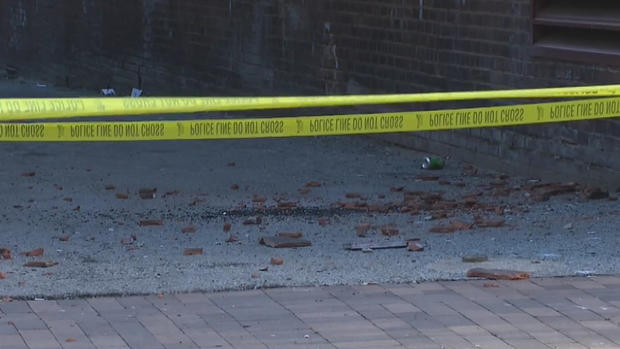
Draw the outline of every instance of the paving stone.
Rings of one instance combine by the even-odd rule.
[[[0,349],[124,349],[143,348],[164,349],[325,348],[529,348],[620,348],[620,285],[616,277],[594,278],[534,279],[513,283],[497,280],[498,288],[486,289],[480,280],[389,286],[345,286],[314,288],[257,290],[211,294],[200,293],[164,296],[108,297],[70,300],[0,303]],[[75,338],[75,342],[65,342],[66,338]]]

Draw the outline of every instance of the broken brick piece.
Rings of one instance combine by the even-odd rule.
[[[183,228],[182,228],[181,232],[184,233],[195,233],[196,231],[196,227],[194,226],[187,226]]]
[[[44,254],[44,250],[43,248],[39,248],[31,251],[25,252],[20,253],[20,255],[28,257],[36,257],[41,256]]]
[[[189,256],[202,255],[203,253],[203,249],[201,248],[191,248],[189,249],[185,249],[184,254],[184,256]]]
[[[284,237],[276,236],[278,237],[262,237],[259,242],[260,244],[268,246],[274,248],[294,248],[311,246],[311,242],[307,240]]]
[[[466,277],[474,277],[483,278],[491,280],[524,280],[530,278],[530,274],[526,272],[520,271],[497,269],[474,268],[467,271]]]
[[[129,195],[124,193],[117,193],[116,196],[116,198],[123,200],[125,200],[129,198]]]
[[[328,218],[321,218],[318,220],[318,224],[321,226],[326,226],[330,224],[330,219]]]
[[[273,265],[283,265],[284,261],[282,258],[276,257],[272,257],[270,263]]]
[[[281,209],[291,209],[296,207],[297,205],[297,203],[293,202],[279,202],[278,204],[278,208]]]
[[[154,219],[150,219],[152,220],[141,220],[139,223],[139,225],[143,227],[148,226],[163,226],[163,220],[159,219],[160,220]]]
[[[4,273],[0,272],[0,280],[8,278],[6,277],[8,276]]]
[[[245,220],[243,223],[245,225],[258,225],[262,224],[262,218],[261,216],[257,216]]]
[[[314,181],[310,181],[305,184],[306,187],[321,187],[322,184],[320,182]]]
[[[37,174],[34,172],[25,172],[21,174],[21,176],[26,177],[33,177]]]
[[[240,185],[235,184],[231,185],[231,190],[239,190],[239,186]]]
[[[299,194],[304,195],[309,194],[311,190],[308,188],[302,188],[298,190]]]
[[[565,194],[572,193],[576,191],[578,186],[576,183],[571,182],[569,183],[559,183],[543,184],[539,184],[532,186],[524,188],[530,192],[533,200],[539,202],[548,201],[552,195],[553,196]]]
[[[252,202],[259,203],[263,203],[267,201],[267,198],[259,196],[254,195],[252,201]]]
[[[392,193],[393,192],[401,192],[405,189],[404,188],[403,186],[398,186],[400,187],[393,187],[390,189]]]
[[[67,235],[59,237],[59,241],[66,242],[70,240],[70,235]]]
[[[115,190],[116,188],[115,186],[111,185],[106,185],[105,188],[105,190]]]
[[[25,267],[38,268],[47,268],[58,265],[58,262],[46,261],[34,261],[24,264]]]
[[[12,259],[11,250],[10,250],[6,248],[0,248],[0,259],[5,260],[10,260]]]
[[[236,235],[232,234],[231,234],[227,240],[225,242],[229,243],[233,243],[238,241],[239,239]]]
[[[496,227],[501,227],[505,225],[505,220],[485,220],[479,217],[475,217],[475,224],[479,227],[483,228]]]
[[[68,343],[71,343],[76,342],[76,339],[75,339],[71,337],[69,339],[68,337],[65,341]]]
[[[251,276],[252,279],[256,279],[260,278],[260,275],[257,273],[252,273]]]
[[[155,198],[157,190],[157,188],[142,188],[140,189],[139,190],[139,195],[141,198],[142,199],[151,199]]]
[[[230,231],[232,227],[231,223],[225,223],[223,227],[223,231],[225,232],[229,232]]]
[[[303,234],[300,232],[283,232],[278,234],[280,237],[297,239],[303,237]]]

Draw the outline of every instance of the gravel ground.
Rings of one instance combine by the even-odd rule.
[[[88,295],[161,293],[224,290],[279,286],[387,283],[464,278],[466,270],[473,267],[496,267],[529,271],[534,276],[556,276],[618,273],[620,269],[619,234],[620,206],[616,200],[583,200],[578,193],[558,195],[545,202],[537,202],[524,187],[533,183],[529,178],[508,177],[502,185],[497,173],[480,169],[475,175],[456,160],[449,160],[445,170],[430,172],[418,168],[425,154],[387,145],[366,137],[339,137],[266,140],[97,144],[0,144],[0,197],[0,246],[12,250],[13,260],[0,260],[0,270],[7,278],[0,281],[0,296],[21,297],[62,297]],[[449,216],[431,220],[432,211],[423,210],[416,214],[402,212],[403,192],[412,191],[419,198],[430,192],[443,192],[443,198],[461,201],[466,194],[481,191],[476,207],[439,210]],[[378,240],[419,238],[426,250],[412,253],[404,249],[376,250],[371,253],[343,250],[343,244],[363,240],[356,235],[355,226],[363,221],[373,225],[366,238]],[[272,236],[282,232],[302,232],[313,246],[295,249],[274,249],[258,244],[261,236]],[[430,233],[430,228],[457,220],[469,223],[478,215],[494,220],[506,220],[504,227],[469,229],[446,234]],[[387,212],[371,212],[340,209],[337,202],[361,202],[345,195],[358,192],[369,204],[393,208]],[[490,261],[471,265],[460,260],[467,254],[487,255]],[[54,261],[60,264],[44,269],[24,267],[28,261]],[[398,236],[387,238],[376,228],[390,224],[400,231]],[[155,199],[140,199],[139,188],[157,188]],[[163,226],[141,227],[138,222],[145,219],[162,219]],[[276,209],[278,200],[296,202],[297,208],[290,210]],[[25,257],[19,253],[44,247],[43,257]],[[322,183],[305,194],[298,192],[309,180]],[[243,225],[244,220],[259,215],[264,219],[261,225]],[[203,255],[184,256],[185,248],[203,248]],[[499,187],[512,189],[508,196],[493,196]],[[284,265],[269,265],[271,257],[283,257]],[[419,176],[438,175],[438,180],[420,180]],[[183,234],[183,228],[192,225],[197,231]],[[252,201],[255,195],[268,200],[263,204]],[[226,242],[232,233],[239,238],[237,242]],[[319,225],[320,218],[329,218],[329,224]],[[231,232],[224,232],[224,224],[231,223]],[[117,194],[128,194],[128,199],[117,199]],[[390,188],[403,186],[397,193]]]

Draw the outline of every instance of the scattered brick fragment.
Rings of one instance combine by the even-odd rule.
[[[20,253],[21,256],[32,257],[36,257],[41,256],[44,254],[44,250],[43,248],[39,248],[34,250]]]
[[[467,271],[466,277],[472,277],[483,278],[493,280],[524,280],[530,278],[530,274],[526,272],[520,271],[509,270],[499,269],[493,269],[475,268]]]
[[[139,225],[143,227],[150,226],[162,226],[164,225],[163,220],[159,219],[152,219],[148,220],[141,220],[139,223]]]
[[[155,198],[157,190],[157,188],[142,188],[140,189],[139,190],[139,195],[141,199],[145,199],[147,200]]]
[[[245,225],[258,225],[262,224],[262,217],[260,216],[255,216],[257,217],[252,217],[247,219],[242,223]]]
[[[181,232],[184,233],[195,233],[196,231],[196,227],[194,226],[187,226],[183,228],[182,228]]]
[[[184,256],[189,256],[202,255],[203,253],[203,249],[201,248],[191,248],[189,249],[185,249],[184,254]]]
[[[47,268],[58,265],[59,264],[58,262],[48,261],[33,261],[29,262],[24,265],[25,267],[38,268]]]
[[[505,225],[505,220],[499,219],[501,220],[489,220],[483,219],[480,217],[475,217],[474,219],[475,225],[482,228],[497,227],[501,227]]]
[[[270,263],[273,265],[282,265],[284,264],[284,260],[282,258],[276,257],[272,257]]]
[[[12,258],[11,250],[6,248],[0,248],[0,259],[5,260],[11,260]]]
[[[281,209],[291,209],[297,207],[297,203],[293,202],[279,202],[278,204],[278,208]]]
[[[283,232],[278,234],[280,237],[296,239],[301,238],[303,237],[303,233],[299,232]]]
[[[268,246],[274,248],[295,248],[311,246],[311,242],[307,240],[291,238],[277,236],[275,237],[262,237],[259,242],[260,244]]]

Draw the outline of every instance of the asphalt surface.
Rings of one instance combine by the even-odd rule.
[[[557,276],[619,273],[620,267],[619,237],[620,207],[617,201],[584,199],[579,190],[538,202],[529,187],[539,183],[530,178],[508,177],[483,169],[474,170],[451,158],[442,171],[420,170],[421,161],[427,154],[392,146],[368,137],[331,137],[319,138],[232,141],[55,144],[0,144],[0,246],[12,250],[12,260],[0,260],[0,270],[7,278],[0,281],[0,296],[21,297],[62,297],[92,295],[164,293],[244,289],[283,286],[384,283],[398,283],[444,279],[462,279],[470,267],[488,267],[529,271],[534,276]],[[418,238],[425,251],[410,252],[403,248],[366,252],[345,250],[342,245],[366,240],[389,241]],[[259,244],[260,238],[284,232],[302,232],[312,247],[275,249]],[[432,233],[431,228],[457,221],[473,224],[476,216],[505,222],[504,226],[483,228],[480,223],[452,233]],[[0,85],[0,90],[29,96],[33,85]],[[484,254],[490,261],[482,263],[462,263],[463,255]],[[441,193],[441,200],[430,199],[431,204],[447,204],[438,209],[423,206],[430,193]],[[31,261],[49,261],[59,263],[48,268],[25,267]],[[356,225],[368,222],[371,227],[364,238],[356,235]],[[138,193],[142,188],[156,188],[155,198],[143,199]],[[43,256],[30,257],[19,254],[43,247]],[[141,220],[162,220],[161,226],[140,226]],[[398,230],[398,236],[383,236],[381,226]],[[421,206],[412,214],[404,194]],[[190,248],[202,248],[202,254],[187,256],[183,253]],[[256,215],[263,219],[259,225],[242,224]],[[284,265],[270,265],[271,257],[283,258]],[[66,95],[66,91],[46,89],[47,95]],[[341,209],[341,205],[355,203],[362,209]],[[481,192],[464,205],[465,195]],[[183,228],[193,226],[196,232],[184,233]],[[310,181],[319,183],[320,187],[305,187]],[[281,208],[292,202],[295,208]]]

